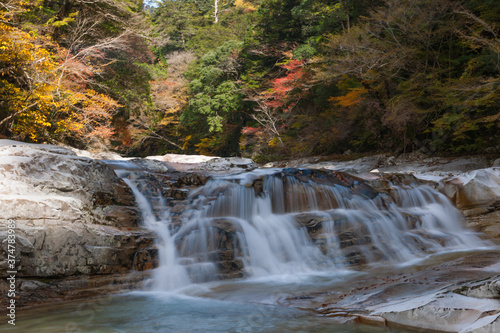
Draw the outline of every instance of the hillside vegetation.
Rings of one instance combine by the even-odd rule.
[[[0,0],[0,136],[32,142],[59,142],[82,148],[109,149],[128,155],[162,154],[167,152],[250,157],[260,161],[342,153],[401,152],[419,151],[430,154],[500,153],[500,2],[493,0],[454,1],[450,0],[261,0],[169,0],[144,2],[140,0]]]

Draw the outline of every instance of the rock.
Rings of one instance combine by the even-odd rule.
[[[249,171],[254,169],[259,166],[252,160],[247,158],[233,157],[229,157],[225,158],[216,158],[200,164],[199,166],[194,169],[212,172],[234,172]]]
[[[369,173],[371,170],[376,169],[386,160],[386,155],[375,155],[349,161],[326,161],[315,163],[309,163],[298,166],[300,167],[312,169],[319,169],[332,170],[344,172],[354,174],[358,174]]]
[[[168,154],[161,156],[150,156],[145,159],[157,160],[165,162],[173,163],[178,164],[197,164],[209,161],[214,159],[218,159],[219,157],[212,156],[198,155],[193,155],[173,154]]]
[[[382,306],[375,314],[386,319],[389,325],[394,324],[410,327],[416,327],[427,330],[447,332],[472,332],[468,328],[476,329],[488,325],[492,325],[480,321],[491,312],[497,313],[499,305],[498,301],[490,300],[479,300],[451,293],[441,293],[432,297],[428,295],[419,297],[393,305]]]
[[[458,208],[466,211],[472,209],[482,209],[475,213],[495,210],[495,206],[500,206],[500,168],[490,168],[488,169],[482,169],[473,171],[446,181],[442,187],[442,192],[446,194]]]
[[[496,313],[491,315],[486,315],[481,318],[472,324],[460,330],[459,333],[485,333],[500,332],[500,313]]]
[[[357,322],[368,325],[385,327],[386,325],[386,319],[382,317],[378,316],[374,316],[358,315],[356,319],[356,323]]]
[[[227,260],[216,262],[216,266],[218,270],[219,274],[223,275],[221,276],[228,275],[232,275],[236,274],[236,276],[242,276],[243,274],[243,270],[244,266],[242,261],[238,259],[236,260]]]
[[[468,297],[472,297],[482,299],[490,298],[491,299],[500,299],[500,277],[496,276],[488,279],[485,281],[481,281],[477,282],[467,283],[458,289],[453,291],[457,293]]]
[[[439,188],[453,203],[456,207],[460,209],[467,218],[468,225],[479,231],[483,232],[495,239],[500,239],[500,224],[498,224],[500,213],[500,168],[487,168],[473,171],[447,180],[442,183]]]
[[[153,159],[132,159],[128,161],[132,163],[139,167],[139,169],[146,170],[149,172],[161,173],[165,173],[170,171],[174,171],[175,169],[165,162]]]
[[[16,249],[16,267],[18,279],[23,279],[21,294],[28,301],[34,297],[22,294],[45,288],[34,279],[45,278],[57,281],[79,275],[114,274],[127,274],[132,270],[135,253],[142,248],[151,245],[155,237],[147,230],[138,227],[139,216],[135,206],[135,200],[129,187],[118,177],[110,166],[100,161],[76,155],[72,150],[62,147],[47,145],[24,144],[0,139],[0,257],[7,258],[7,220],[15,221]],[[5,260],[0,265],[0,276],[5,277],[9,268]]]
[[[385,164],[388,166],[392,166],[396,165],[396,158],[395,156],[391,156],[389,157],[385,160]]]
[[[159,265],[158,249],[156,245],[152,245],[139,250],[136,254],[134,258],[134,269],[138,271],[143,271],[155,268],[157,268]]]
[[[343,199],[341,195],[332,193],[331,191],[326,191],[322,185],[330,186],[335,185],[345,188],[348,196],[357,195],[366,198],[371,199],[375,198],[379,193],[375,190],[364,181],[354,176],[331,170],[303,169],[298,169],[286,168],[272,175],[283,180],[283,191],[285,194],[285,212],[305,211],[309,210],[311,204],[307,198],[311,196],[311,191],[314,193],[315,201],[314,205],[317,205],[317,209],[324,210],[341,207]]]
[[[22,280],[19,289],[22,291],[27,291],[32,292],[40,288],[47,287],[47,284],[40,281],[34,280]]]
[[[130,206],[108,205],[109,206],[96,207],[93,212],[97,219],[100,224],[121,228],[132,227],[139,227],[141,222],[140,221],[138,208]]]
[[[193,186],[200,186],[205,185],[209,178],[206,176],[202,174],[191,172],[193,173],[184,173],[179,175],[176,180],[174,184],[174,186],[178,187]]]
[[[323,214],[312,212],[308,213],[302,213],[294,214],[294,218],[299,225],[303,225],[309,230],[315,230],[316,228],[320,228],[322,233],[323,227],[323,222],[327,222],[335,220],[334,218],[328,214]]]
[[[124,290],[130,290],[143,287],[145,283],[151,276],[151,271],[146,271],[123,274],[83,275],[54,278],[32,278],[28,279],[18,277],[16,280],[20,283],[19,296],[16,302],[16,308],[31,305],[41,304],[45,305],[50,301],[69,301],[79,299],[86,299],[116,293],[123,293]],[[0,293],[6,294],[8,290],[8,286],[5,279],[0,279]]]
[[[20,235],[16,235],[15,240],[15,247],[17,251],[23,254],[28,254],[32,253],[35,249],[32,243],[26,238]],[[8,233],[6,232],[0,232],[0,239],[3,239],[1,246],[4,252],[8,254],[8,237],[7,239]]]

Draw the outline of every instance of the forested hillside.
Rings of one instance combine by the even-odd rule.
[[[0,0],[0,136],[34,142],[60,142],[82,148],[111,149],[130,156],[176,152],[252,157],[258,161],[340,153],[409,152],[418,150],[431,154],[500,153],[500,2],[493,0],[234,0],[169,0],[144,2],[140,0]]]

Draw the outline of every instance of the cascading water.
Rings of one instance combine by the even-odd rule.
[[[145,226],[157,232],[160,264],[154,274],[155,288],[163,290],[173,290],[194,282],[205,282],[219,279],[245,277],[260,277],[303,273],[332,272],[356,265],[371,264],[382,261],[403,263],[444,251],[477,248],[484,244],[478,237],[461,226],[462,217],[445,196],[427,186],[405,187],[392,186],[386,193],[378,192],[354,178],[338,173],[285,169],[257,171],[236,176],[215,177],[189,195],[186,208],[175,218],[182,223],[172,223],[173,215],[160,191],[145,187],[137,176],[139,171],[123,170],[116,171],[132,189],[142,213]]]
[[[123,179],[133,192],[136,199],[137,204],[140,209],[144,226],[155,232],[158,236],[158,242],[157,242],[159,261],[159,266],[154,272],[155,289],[164,290],[174,290],[190,284],[190,279],[184,266],[179,263],[176,246],[173,238],[169,229],[170,220],[166,210],[163,210],[159,217],[156,215],[151,202],[143,193],[147,191],[147,189],[140,190],[141,181],[138,182],[137,171],[123,170],[116,170],[117,175]],[[165,200],[161,195],[157,195],[158,203],[161,207],[166,207]]]

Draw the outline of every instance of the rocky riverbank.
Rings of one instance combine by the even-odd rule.
[[[155,236],[140,226],[134,199],[129,188],[114,174],[113,170],[101,161],[78,156],[70,150],[50,145],[27,145],[3,141],[0,147],[0,226],[1,259],[0,263],[1,291],[5,295],[7,271],[17,271],[18,306],[40,302],[46,302],[48,298],[60,298],[100,294],[117,288],[118,284],[136,284],[137,277],[126,278],[133,267],[135,252],[152,244]],[[15,253],[8,251],[7,232],[7,221],[15,221]],[[15,268],[9,265],[7,254],[15,256]]]

